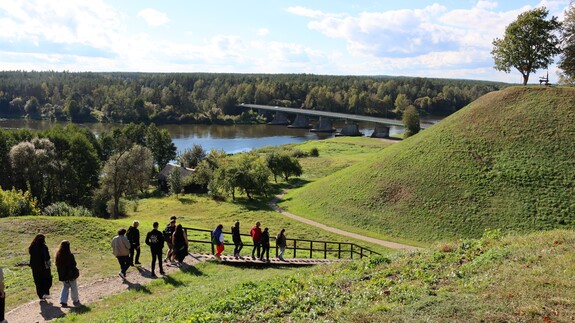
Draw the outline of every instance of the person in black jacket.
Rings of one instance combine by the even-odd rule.
[[[240,256],[240,252],[243,247],[243,243],[241,238],[240,229],[240,222],[236,221],[234,225],[231,229],[232,235],[232,239],[235,247],[234,248],[234,256],[237,260]]]
[[[130,256],[131,266],[134,266],[134,264],[138,265],[142,264],[139,262],[140,252],[140,235],[138,227],[140,222],[134,219],[133,225],[128,228],[126,235],[130,243]],[[134,260],[134,252],[135,254],[135,263]]]
[[[165,275],[162,265],[162,251],[164,244],[164,240],[163,233],[158,230],[159,223],[154,221],[153,226],[153,230],[147,233],[146,237],[145,242],[150,248],[152,256],[151,270],[152,274],[152,278],[156,278],[155,271],[155,264],[156,260],[158,261],[159,271],[161,275]]]
[[[79,272],[75,258],[70,249],[70,242],[66,240],[61,242],[55,256],[55,264],[57,268],[59,280],[63,282],[63,287],[60,298],[60,303],[62,307],[68,307],[67,302],[70,290],[71,292],[71,296],[74,306],[80,306],[81,304],[79,300],[77,280],[79,276]]]
[[[31,243],[28,249],[30,257],[29,267],[31,267],[37,294],[42,301],[50,298],[50,289],[52,285],[52,276],[50,268],[51,263],[49,251],[45,241],[45,236],[42,234],[37,234]]]
[[[266,261],[269,262],[269,257],[270,241],[270,237],[268,228],[266,227],[262,233],[260,241],[261,249],[262,247],[260,260],[264,262],[264,253],[266,256]]]

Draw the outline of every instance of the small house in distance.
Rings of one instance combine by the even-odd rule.
[[[181,165],[170,163],[168,163],[160,172],[157,177],[158,185],[161,190],[165,191],[169,191],[169,177],[172,171],[175,170],[180,173],[180,177],[185,184],[185,179],[190,176],[194,173],[194,169],[181,166]],[[186,188],[183,189],[186,190]]]

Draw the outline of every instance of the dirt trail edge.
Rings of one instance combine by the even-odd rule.
[[[152,278],[148,267],[144,266],[138,266],[129,268],[126,279],[122,279],[117,275],[90,282],[83,282],[81,276],[78,281],[79,296],[81,304],[88,304],[96,302],[108,296],[120,293],[126,290],[140,288],[155,279],[162,279],[162,275],[157,278]],[[6,320],[10,323],[46,322],[70,313],[83,311],[83,306],[77,307],[73,307],[71,301],[68,302],[69,307],[61,307],[59,299],[62,283],[57,281],[57,277],[54,277],[54,283],[51,289],[51,298],[47,302],[43,301],[35,300],[20,306],[6,313]],[[180,267],[174,266],[167,266],[164,262],[164,269],[167,275],[181,269],[186,269],[201,261],[189,254],[185,259],[184,263]]]
[[[267,204],[276,211],[292,219],[335,233],[352,238],[364,241],[383,246],[388,248],[402,250],[421,250],[421,248],[413,246],[382,240],[369,237],[335,228],[325,225],[321,223],[298,216],[288,212],[280,208],[277,204],[278,201],[282,199],[287,190],[283,190],[280,194],[276,195],[272,201]]]

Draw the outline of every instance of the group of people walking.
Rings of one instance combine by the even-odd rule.
[[[173,265],[181,265],[188,252],[189,245],[186,233],[181,224],[176,224],[177,217],[173,215],[163,231],[158,230],[159,223],[154,221],[152,230],[146,234],[145,242],[150,248],[152,257],[151,266],[151,278],[157,277],[155,273],[156,263],[158,266],[160,275],[165,275],[163,262]],[[45,301],[51,297],[50,292],[53,282],[51,267],[51,259],[45,235],[37,234],[30,244],[28,250],[30,257],[29,265],[31,268],[37,295],[41,301]],[[60,296],[60,305],[67,308],[70,297],[74,306],[81,306],[79,298],[77,280],[80,275],[74,255],[71,251],[70,241],[63,240],[60,244],[54,258],[59,280],[63,284]],[[117,259],[120,266],[119,276],[124,280],[130,266],[140,265],[140,240],[139,223],[136,219],[128,229],[120,228],[111,241],[112,252]],[[256,259],[269,262],[270,236],[268,228],[261,229],[259,220],[249,231],[253,242],[252,259]],[[215,258],[220,259],[224,248],[224,240],[223,225],[219,224],[212,232],[212,242],[216,248]],[[240,231],[240,224],[238,220],[231,229],[234,246],[234,258],[239,259],[243,244]],[[276,244],[279,249],[279,259],[284,261],[283,255],[287,245],[284,228],[276,235]],[[169,247],[166,256],[162,263],[164,243]]]
[[[269,230],[267,227],[262,231],[260,222],[258,220],[249,232],[253,242],[253,247],[251,255],[253,260],[257,259],[269,262],[270,237]],[[216,247],[216,252],[215,256],[217,259],[221,259],[221,255],[224,250],[224,244],[223,225],[219,224],[212,232],[212,242]],[[231,228],[232,240],[234,244],[234,255],[235,259],[240,259],[240,252],[243,248],[243,244],[240,231],[240,222],[237,220]],[[276,235],[276,245],[279,249],[278,257],[281,261],[285,261],[283,255],[287,246],[287,240],[285,234],[285,229],[283,229]]]
[[[51,270],[51,260],[49,250],[46,244],[46,237],[42,234],[37,234],[32,241],[28,249],[30,257],[29,265],[31,268],[34,281],[36,288],[36,293],[40,300],[45,301],[50,298],[50,291],[53,281]],[[62,307],[68,307],[68,298],[70,297],[74,306],[80,306],[78,291],[77,279],[80,275],[75,258],[71,251],[70,242],[64,239],[60,244],[55,254],[55,263],[57,270],[58,278],[63,284],[62,290],[60,296],[60,303]]]
[[[186,233],[181,224],[176,225],[176,217],[173,215],[163,231],[159,231],[159,222],[153,222],[153,229],[147,233],[145,240],[146,245],[150,247],[152,257],[151,266],[151,277],[156,279],[155,268],[157,262],[160,275],[165,275],[162,262],[164,243],[168,245],[168,251],[164,262],[169,262],[170,265],[180,265],[188,253],[188,241]],[[140,252],[140,242],[139,223],[136,219],[128,229],[120,228],[111,243],[113,253],[116,257],[120,265],[120,272],[117,274],[124,279],[130,266],[139,265],[141,264],[139,260]]]

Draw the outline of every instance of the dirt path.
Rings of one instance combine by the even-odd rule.
[[[288,212],[280,208],[277,203],[283,196],[288,190],[284,190],[274,198],[268,205],[278,212],[290,218],[322,229],[328,231],[349,237],[360,240],[379,245],[389,248],[403,250],[419,250],[422,249],[414,246],[412,246],[368,237],[354,233],[331,227],[318,222],[301,217]]]
[[[81,276],[79,279],[79,296],[82,304],[88,304],[96,302],[108,296],[122,292],[131,289],[142,288],[152,280],[161,278],[152,278],[148,266],[137,266],[129,269],[125,280],[116,275],[116,276],[98,280],[94,282],[84,283]],[[71,307],[64,308],[60,306],[59,297],[62,285],[55,276],[55,280],[51,290],[52,294],[52,298],[46,302],[37,300],[22,305],[6,313],[6,320],[11,323],[45,322],[65,315],[71,312],[82,312],[83,306],[77,307],[73,307],[70,300],[67,304]],[[181,269],[188,269],[192,266],[200,261],[197,257],[188,256],[181,267],[163,265],[167,275]]]

